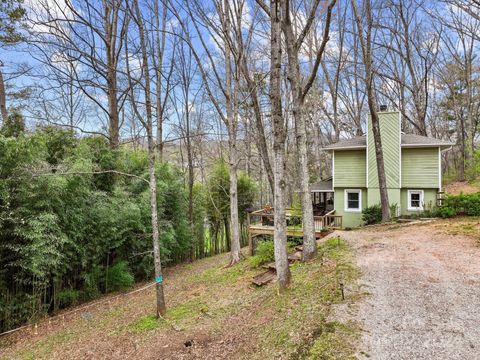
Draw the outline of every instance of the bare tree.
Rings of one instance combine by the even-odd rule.
[[[191,3],[187,1],[184,8],[187,13],[193,29],[189,29],[185,20],[177,10],[182,6],[177,3],[171,5],[170,9],[180,23],[182,28],[181,37],[188,45],[196,62],[208,96],[219,116],[227,128],[229,149],[228,155],[230,186],[229,192],[230,200],[230,228],[231,232],[230,265],[234,264],[240,260],[241,251],[240,246],[240,230],[238,212],[237,174],[238,159],[237,144],[237,133],[239,120],[238,115],[239,80],[240,74],[239,69],[234,66],[238,62],[238,58],[232,59],[237,51],[232,50],[232,44],[238,45],[231,38],[232,25],[230,5],[227,0],[213,2],[216,18],[212,19],[203,8],[203,4],[196,2]],[[210,35],[219,50],[221,57],[216,57],[212,49],[205,40],[205,33]],[[193,33],[197,36],[200,46],[206,58],[206,62],[201,58],[192,41]],[[224,104],[219,103],[219,98],[211,88],[216,87],[220,93]],[[221,69],[224,73],[224,78],[220,74]],[[205,70],[207,65],[210,71]]]
[[[476,66],[478,48],[480,41],[478,34],[480,30],[480,20],[473,16],[461,6],[453,4],[445,11],[433,14],[434,18],[446,28],[441,37],[444,51],[438,56],[442,59],[439,63],[439,78],[442,84],[447,87],[451,97],[444,99],[449,102],[456,121],[456,127],[457,141],[460,153],[459,179],[464,180],[475,151],[475,139],[478,129],[478,102],[474,99],[478,92],[476,84],[478,76],[478,63]],[[443,69],[450,69],[449,74]]]
[[[194,211],[193,206],[193,190],[195,178],[194,177],[194,152],[192,139],[195,135],[192,127],[197,97],[202,89],[193,90],[193,83],[195,79],[197,71],[195,60],[193,58],[191,49],[183,42],[177,47],[175,63],[175,71],[178,78],[179,90],[179,94],[172,94],[175,112],[178,119],[178,124],[185,146],[187,158],[187,171],[188,207],[188,217],[191,229],[193,234]],[[196,250],[196,239],[192,239],[190,258],[191,261],[195,260]]]
[[[377,168],[382,214],[382,221],[388,221],[390,218],[390,212],[387,189],[386,183],[385,168],[383,154],[379,120],[376,101],[372,50],[373,38],[372,40],[373,18],[371,0],[363,0],[364,11],[361,15],[357,6],[356,0],[351,0],[353,10],[360,41],[363,58],[365,77],[365,85],[371,119],[372,131],[374,139]],[[366,24],[365,31],[362,18],[364,17]]]
[[[427,120],[429,105],[431,100],[430,85],[438,52],[441,29],[436,32],[431,27],[427,16],[421,8],[426,4],[412,0],[399,0],[385,6],[386,14],[381,17],[382,21],[375,22],[375,27],[381,29],[379,38],[376,42],[381,48],[376,51],[376,58],[379,64],[375,71],[383,80],[384,89],[378,89],[392,103],[398,105],[403,117],[415,130],[420,135],[427,136]],[[386,51],[381,51],[382,47]]]
[[[269,10],[263,3],[262,6],[270,14],[270,93],[271,115],[273,125],[274,143],[273,147],[274,177],[274,243],[275,263],[279,286],[279,290],[282,291],[289,287],[291,283],[291,274],[288,263],[287,252],[287,231],[285,207],[286,193],[286,183],[285,179],[286,175],[286,166],[285,149],[287,133],[286,125],[283,115],[282,103],[281,80],[282,76],[281,69],[282,62],[281,9],[281,5],[280,0],[271,0]]]
[[[288,57],[288,70],[287,77],[290,83],[292,95],[292,111],[295,122],[295,131],[298,155],[300,191],[302,201],[303,243],[303,256],[304,260],[308,260],[312,258],[316,255],[316,247],[314,221],[311,195],[309,187],[309,177],[307,151],[307,144],[305,114],[304,115],[305,99],[315,80],[329,37],[330,26],[332,11],[336,1],[334,0],[329,2],[325,9],[320,7],[321,0],[314,1],[312,7],[307,10],[308,14],[304,26],[300,28],[297,36],[295,33],[296,24],[292,21],[292,15],[293,7],[290,0],[281,0],[282,18],[282,30],[285,37],[286,52]],[[325,11],[326,15],[322,40],[316,52],[313,67],[304,80],[300,68],[299,57],[305,38],[315,24],[319,11]]]
[[[127,43],[125,46],[127,71],[130,91],[130,98],[133,110],[145,129],[147,136],[149,167],[149,180],[150,202],[154,260],[156,287],[156,309],[157,317],[162,316],[166,313],[166,306],[164,296],[162,270],[159,237],[158,215],[157,204],[157,186],[155,170],[156,154],[156,143],[153,134],[153,115],[150,84],[150,72],[147,48],[147,43],[144,25],[144,20],[137,0],[134,0],[132,5],[133,9],[130,9],[138,29],[138,35],[140,43],[141,73],[143,80],[144,104],[140,104],[145,107],[145,115],[143,115],[138,105],[138,99],[134,93],[134,82],[140,83],[139,79],[132,79],[131,72],[129,68],[129,55]]]
[[[265,133],[264,120],[262,114],[262,108],[259,93],[260,87],[264,80],[263,76],[259,77],[252,69],[252,65],[249,65],[249,51],[254,35],[256,22],[255,19],[256,11],[250,22],[250,25],[244,39],[243,23],[242,18],[244,14],[245,1],[238,1],[233,3],[234,20],[233,22],[235,34],[235,39],[238,45],[239,53],[236,55],[240,62],[235,66],[239,67],[244,78],[248,92],[247,96],[250,100],[250,107],[253,113],[255,122],[255,128],[256,132],[255,137],[257,145],[272,193],[273,194],[274,183],[272,166],[271,166],[267,141]]]
[[[478,0],[444,0],[449,4],[455,6],[464,11],[472,17],[480,21],[480,1]],[[479,36],[477,33],[477,37]]]
[[[117,148],[120,143],[120,132],[121,124],[119,115],[129,89],[120,87],[120,66],[127,27],[128,17],[122,0],[105,0],[100,3],[90,0],[80,2],[52,0],[53,1],[41,0],[29,16],[29,22],[31,29],[31,42],[37,49],[36,59],[48,68],[54,67],[56,71],[65,71],[55,63],[51,61],[52,57],[65,57],[69,61],[78,63],[78,67],[73,68],[73,74],[65,73],[65,77],[73,75],[76,89],[81,92],[107,116],[108,137],[112,148]],[[103,98],[101,94],[105,94],[106,102]]]
[[[172,58],[170,64],[170,70],[167,75],[167,79],[162,79],[165,53],[166,49],[166,37],[167,15],[168,11],[166,1],[162,1],[161,12],[160,11],[160,0],[154,0],[153,12],[154,16],[154,38],[152,42],[154,47],[153,51],[154,55],[152,58],[155,69],[156,93],[156,112],[157,132],[156,136],[157,142],[157,150],[160,161],[163,159],[163,125],[166,108],[166,103],[170,90],[169,84],[171,84],[170,79],[172,75],[174,62],[173,55],[175,48],[172,49]],[[166,89],[162,88],[165,81],[167,85]],[[162,94],[165,89],[165,95],[162,98]]]
[[[8,116],[7,108],[6,103],[6,98],[5,85],[2,71],[0,70],[0,114],[4,122],[7,120]],[[0,67],[3,67],[3,63],[0,63]],[[0,126],[1,128],[1,124],[0,122]]]

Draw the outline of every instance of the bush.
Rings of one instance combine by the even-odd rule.
[[[249,259],[250,265],[255,268],[267,263],[274,261],[274,243],[271,239],[266,241],[263,241],[258,244],[256,248],[256,254]]]
[[[381,206],[378,204],[365,208],[363,211],[362,219],[365,223],[367,225],[380,223],[382,220],[382,213]]]
[[[445,206],[453,210],[457,214],[461,214],[469,216],[480,216],[480,193],[475,193],[471,194],[462,194],[455,196],[447,196],[445,200]]]
[[[100,283],[101,273],[101,267],[95,266],[88,272],[83,275],[84,285],[82,291],[82,300],[89,300],[97,297],[100,295],[100,291],[98,285]]]
[[[126,262],[124,261],[120,261],[115,264],[107,270],[106,274],[105,285],[107,291],[115,291],[124,289],[132,286],[134,282],[134,278],[130,271]]]
[[[68,288],[60,291],[57,296],[59,309],[60,308],[64,308],[71,305],[75,305],[79,299],[80,294],[78,290]]]
[[[398,216],[399,210],[398,205],[396,202],[395,204],[391,204],[389,208],[390,208],[390,214],[391,218],[397,218]]]
[[[273,240],[265,240],[260,242],[259,242],[255,250],[255,255],[249,258],[249,262],[251,267],[256,268],[264,264],[275,261],[274,248],[274,244]],[[289,240],[287,242],[287,251],[288,253],[294,250],[297,245],[302,244],[295,239]]]
[[[456,215],[456,211],[452,208],[447,206],[446,206],[436,209],[435,214],[437,217],[448,218],[452,217]]]

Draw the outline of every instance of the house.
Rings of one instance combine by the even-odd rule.
[[[401,117],[399,112],[379,112],[379,119],[388,195],[390,205],[394,207],[397,215],[409,215],[418,213],[436,206],[442,192],[442,168],[441,153],[451,148],[452,143],[428,137],[411,134],[404,134],[401,130]],[[367,207],[380,203],[380,198],[375,149],[370,119],[369,118],[366,136],[360,136],[337,142],[322,149],[331,153],[332,161],[332,175],[331,179],[311,185],[314,208],[316,203],[328,209],[328,199],[333,198],[333,208],[335,215],[343,217],[343,227],[354,227],[363,224],[362,217],[362,211]]]

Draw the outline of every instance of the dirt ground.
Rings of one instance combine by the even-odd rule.
[[[479,192],[480,190],[479,181],[477,178],[477,180],[473,182],[461,181],[454,182],[449,184],[444,187],[445,192],[450,195],[457,195],[461,193],[467,194]]]
[[[363,331],[358,353],[358,359],[480,359],[480,249],[477,238],[451,234],[451,225],[461,226],[454,221],[439,221],[427,224],[408,226],[375,227],[357,231],[341,232],[341,236],[349,242],[354,249],[358,263],[363,274],[359,285],[367,294],[359,306],[358,319]]]

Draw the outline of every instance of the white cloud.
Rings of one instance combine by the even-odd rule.
[[[72,10],[74,4],[69,0],[25,0],[24,7],[26,10],[26,14],[27,24],[32,32],[45,34],[57,32],[63,34],[67,31],[65,24],[66,20],[74,20],[74,14]]]

